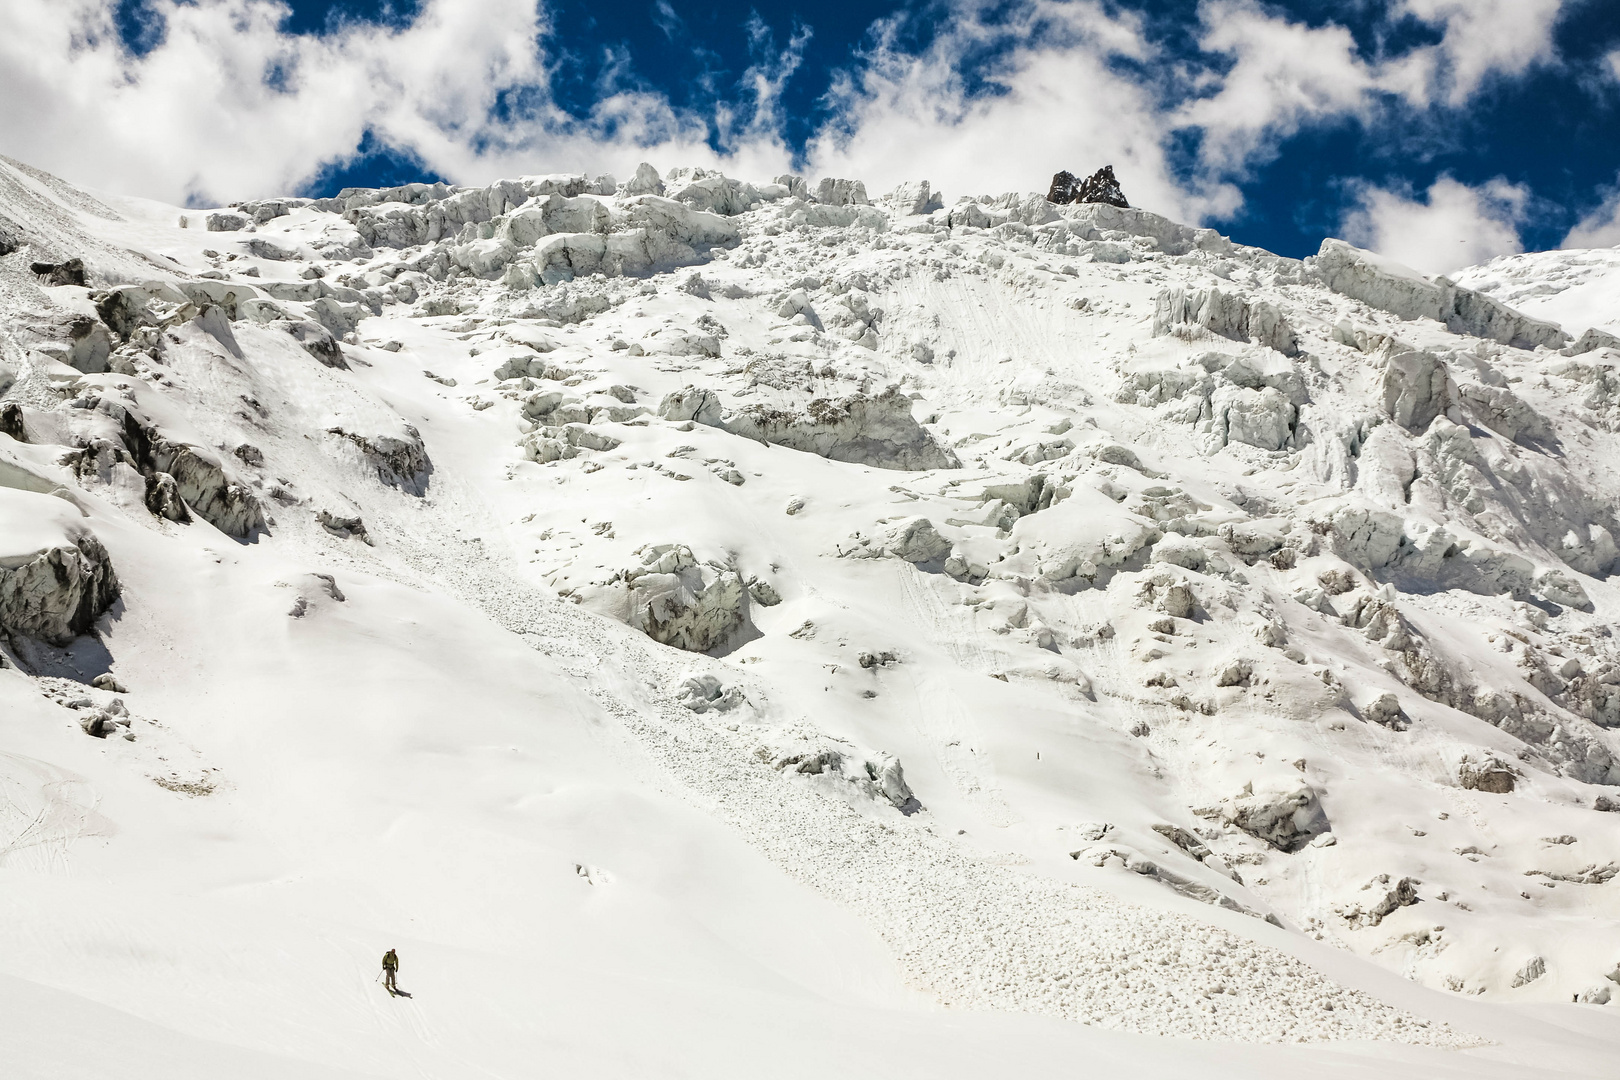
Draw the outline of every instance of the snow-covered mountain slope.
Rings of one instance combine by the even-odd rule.
[[[1620,664],[1614,653],[1616,351],[1575,347],[1558,327],[1333,241],[1301,264],[1130,208],[1012,196],[944,204],[920,183],[871,202],[857,182],[747,184],[710,174],[524,178],[474,190],[427,185],[197,212],[87,194],[9,161],[0,165],[0,547],[0,792],[0,993],[27,1025],[8,1045],[26,1075],[141,1075],[524,1076],[564,1068],[604,1075],[818,1075],[838,1064],[959,1076],[1057,1068],[1082,1051],[1124,1075],[1318,1068],[1476,1077],[1590,1074],[1620,1046],[1611,994],[1620,961]],[[390,999],[371,980],[391,945],[412,999]],[[831,1055],[804,1052],[806,1030],[838,1032]]]
[[[1593,329],[1611,335],[1620,335],[1620,249],[1591,249],[1550,251],[1503,256],[1455,275],[1458,284],[1481,292],[1537,318],[1557,322],[1573,335],[1580,336]]]

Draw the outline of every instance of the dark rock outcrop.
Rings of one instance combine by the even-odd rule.
[[[284,320],[273,324],[289,333],[304,350],[326,367],[347,370],[349,366],[338,341],[326,328],[317,322],[306,320]]]
[[[220,458],[210,450],[170,439],[149,422],[122,407],[103,402],[103,409],[122,423],[125,448],[136,467],[147,479],[146,503],[151,511],[178,522],[187,520],[186,507],[227,535],[247,539],[265,526],[263,510],[252,490],[232,479]]]
[[[10,436],[18,442],[28,442],[26,431],[23,411],[21,406],[15,402],[9,402],[0,407],[0,432]]]
[[[36,262],[31,264],[30,268],[33,273],[40,276],[44,284],[55,286],[71,285],[76,286],[83,286],[87,285],[85,268],[82,259],[73,258],[61,263],[52,263]]]
[[[835,399],[820,398],[810,401],[802,413],[751,405],[725,416],[720,426],[737,435],[816,454],[834,460],[865,464],[880,468],[911,471],[960,467],[956,454],[936,443],[932,435],[912,418],[912,401],[895,386],[874,397],[858,393]]]
[[[72,542],[49,548],[14,566],[0,566],[0,629],[62,647],[92,628],[96,620],[119,596],[119,585],[105,549],[93,535],[81,532]]]
[[[1058,205],[1074,203],[1101,203],[1123,208],[1130,208],[1111,166],[1104,166],[1083,181],[1065,170],[1054,175],[1047,197],[1048,201]]]
[[[364,435],[336,427],[327,429],[328,433],[339,436],[353,443],[376,469],[378,477],[382,482],[413,495],[424,495],[433,468],[418,431],[414,426],[406,424],[401,435],[376,434]]]

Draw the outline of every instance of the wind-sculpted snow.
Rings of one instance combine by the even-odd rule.
[[[1615,641],[1620,353],[1604,335],[1535,320],[1493,298],[1329,240],[1311,260],[1288,260],[1137,208],[1013,193],[951,199],[921,180],[882,194],[849,177],[740,179],[701,169],[523,177],[475,188],[428,184],[190,210],[100,204],[5,164],[0,209],[19,249],[0,258],[0,489],[61,511],[45,539],[5,517],[4,624],[45,644],[12,656],[28,673],[196,686],[225,700],[224,675],[144,671],[126,657],[183,656],[217,625],[256,641],[398,651],[400,696],[385,708],[334,681],[321,723],[387,753],[430,746],[435,763],[518,761],[521,792],[463,793],[494,820],[595,787],[559,752],[534,790],[515,741],[471,733],[493,721],[554,737],[574,723],[627,768],[624,784],[681,800],[753,852],[770,875],[865,928],[904,983],[953,1008],[1021,1011],[1158,1036],[1247,1041],[1377,1040],[1451,1048],[1475,1044],[1464,1000],[1592,1002],[1620,954],[1607,866],[1620,865],[1620,645]],[[125,727],[166,792],[210,799],[226,778],[156,768],[186,745],[131,698],[130,724],[97,697],[94,723],[63,729],[118,769]],[[587,719],[502,705],[520,678],[589,703]],[[416,690],[447,679],[462,700],[400,736]],[[613,889],[612,846],[567,864],[567,888]],[[459,671],[444,668],[446,611],[474,622]],[[807,935],[770,977],[807,978],[819,946]],[[467,874],[469,896],[513,864],[500,846]],[[625,871],[627,911],[660,895],[657,875]],[[393,858],[414,859],[415,825],[382,824]],[[1425,987],[1393,994],[1363,964],[1382,965]],[[84,286],[30,267],[82,258]],[[541,922],[573,907],[543,885]],[[294,775],[314,748],[277,744]],[[395,588],[385,614],[365,598]]]

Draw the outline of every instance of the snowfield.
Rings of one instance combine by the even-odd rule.
[[[856,180],[744,182],[699,170],[521,178],[473,189],[428,185],[192,211],[90,193],[0,158],[0,1059],[7,1077],[824,1076],[829,1069],[966,1077],[1091,1067],[1108,1075],[1603,1076],[1620,1047],[1620,589],[1620,336],[1607,251],[1519,256],[1435,280],[1334,240],[1293,261],[1129,207],[1011,195],[947,201],[925,182],[874,197]],[[399,999],[377,984],[387,948],[401,954]]]

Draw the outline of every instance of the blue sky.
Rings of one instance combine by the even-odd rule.
[[[1310,254],[1325,235],[1341,235],[1436,272],[1513,250],[1620,241],[1620,2],[1596,0],[1020,0],[810,5],[652,0],[8,0],[0,6],[0,97],[19,104],[0,116],[0,151],[99,187],[190,203],[439,177],[472,184],[510,173],[582,169],[625,173],[637,162],[714,165],[753,178],[788,169],[863,177],[876,189],[905,178],[929,179],[949,196],[1043,189],[1052,172],[1114,165],[1132,201],[1287,255]]]

